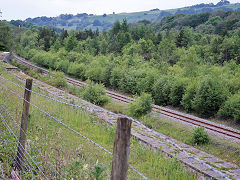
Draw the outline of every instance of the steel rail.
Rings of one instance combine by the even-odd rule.
[[[180,113],[175,112],[171,112],[173,111],[156,105],[153,105],[153,111],[157,112],[171,118],[174,118],[179,120],[196,126],[200,126],[212,131],[216,132],[220,134],[240,140],[240,131],[235,130],[224,127],[208,122],[201,120],[197,118],[189,117],[188,115],[184,115]],[[135,99],[127,96],[121,95],[111,91],[107,90],[106,89],[106,94],[113,99],[127,104],[133,101],[135,101]],[[28,61],[18,57],[15,54],[14,57],[22,63],[36,69],[39,69],[46,73],[50,72],[49,71],[45,69],[39,67],[28,62]],[[68,83],[76,85],[80,87],[88,84],[83,82],[67,77],[66,78],[66,79]]]

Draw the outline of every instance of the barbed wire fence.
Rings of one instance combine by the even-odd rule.
[[[58,123],[77,135],[91,143],[105,152],[112,156],[114,154],[113,153],[91,139],[85,136],[72,128],[66,124],[61,120],[47,112],[42,109],[34,104],[28,101],[11,89],[2,83],[0,85],[7,91],[9,92],[18,98],[28,103],[44,115],[54,120]],[[32,176],[36,176],[43,177],[46,179],[48,179],[47,175],[49,175],[45,170],[38,166],[41,162],[35,162],[28,151],[24,154],[25,171]],[[9,147],[11,147],[14,153],[15,152],[16,154],[16,148],[18,140],[17,135],[18,134],[17,129],[21,128],[19,124],[15,124],[14,129],[9,126],[5,121],[6,117],[10,118],[14,123],[14,119],[11,115],[2,104],[0,104],[1,110],[1,116],[0,116],[3,122],[3,124],[7,130],[9,134],[14,141]],[[79,108],[85,111],[92,112],[105,112],[105,110],[91,108],[86,106],[82,106],[75,104],[71,104],[71,103],[56,99],[52,97],[48,96],[26,88],[8,79],[1,76],[0,77],[3,81],[7,81],[12,84],[16,86],[25,90],[30,91],[35,94],[41,96],[59,103],[67,105],[73,107]],[[39,148],[34,145],[33,145],[39,153],[41,161],[45,161],[45,163],[49,164],[48,168],[49,167],[55,168],[53,164],[46,159],[48,158],[44,156],[41,152]],[[142,179],[148,179],[147,177],[130,165],[129,164],[129,168],[139,175]],[[51,178],[58,177],[60,180],[62,177],[62,173],[57,171],[55,171],[55,175],[50,174],[50,179]],[[12,157],[15,161],[15,155],[13,152]],[[28,138],[29,139],[26,132],[24,132]],[[62,98],[62,99],[67,101],[67,99]],[[130,119],[134,121],[136,120],[132,119]]]
[[[58,177],[62,177],[62,175],[57,171],[55,171],[55,167],[41,151],[40,148],[35,145],[31,139],[27,134],[15,120],[13,117],[13,115],[1,104],[0,105],[0,115],[2,119],[3,123],[3,124],[10,134],[12,139],[14,140],[14,148],[15,146],[14,152],[15,156],[13,157],[14,161],[14,166],[18,165],[19,166],[18,162],[16,160],[16,148],[18,144],[18,133],[19,135],[21,130],[25,135],[26,135],[28,144],[32,145],[31,146],[31,148],[28,149],[24,149],[28,152],[24,153],[24,158],[22,157],[20,157],[24,159],[24,162],[27,166],[28,167],[24,169],[24,172],[28,172],[31,171],[32,175],[37,174],[36,172],[40,171],[42,176],[46,178],[47,179],[44,172],[46,170],[42,170],[37,164],[41,163],[42,164],[48,164],[47,167],[52,169],[47,171],[49,171],[53,172],[53,168],[54,169],[55,175],[50,177],[54,178],[58,176]],[[29,151],[29,149],[31,149],[32,152],[35,152],[35,150],[38,154],[36,159],[38,159],[38,162],[36,162],[36,161]],[[36,168],[33,169],[34,166],[38,167]],[[8,119],[7,123],[6,120],[6,119]]]
[[[3,138],[4,145],[6,149],[9,148],[11,152],[9,153],[12,159],[13,160],[9,161],[13,163],[9,165],[14,167],[19,166],[19,164],[16,160],[16,155],[18,143],[18,136],[16,131],[18,131],[16,129],[11,127],[12,121],[8,121],[6,120],[11,118],[7,115],[7,114],[4,107],[1,105],[0,104],[1,108],[0,117],[1,117],[3,126],[4,126],[5,131],[4,132],[5,136],[10,136],[10,138]],[[46,179],[48,179],[47,178],[40,167],[38,165],[28,151],[26,151],[21,155],[20,155],[23,160],[25,165],[23,171],[18,175],[24,179],[25,179],[25,176],[32,177],[32,178],[43,177]],[[40,172],[40,174],[36,173],[39,172]],[[16,176],[18,176],[17,173]]]

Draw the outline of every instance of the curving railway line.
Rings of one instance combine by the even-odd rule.
[[[215,133],[219,133],[220,135],[224,135],[225,137],[229,137],[234,139],[235,140],[240,141],[240,131],[226,126],[209,121],[190,115],[178,112],[170,109],[155,105],[153,105],[153,111],[161,114],[165,116],[166,117],[171,118],[185,122],[195,126],[200,126]],[[108,90],[106,90],[106,94],[113,99],[127,104],[135,100],[134,98],[129,97],[122,95],[116,93]],[[32,64],[28,61],[19,57],[14,54],[14,58],[21,64],[28,66],[34,69],[40,69],[43,73],[48,73],[49,71],[45,69]],[[69,84],[73,84],[80,87],[80,86],[85,85],[86,85],[86,83],[67,77],[66,80],[67,80]]]

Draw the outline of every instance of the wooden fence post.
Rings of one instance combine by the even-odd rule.
[[[20,137],[19,136],[18,148],[16,160],[17,162],[17,167],[20,171],[21,170],[24,168],[24,164],[25,148],[26,137],[28,121],[29,112],[29,108],[30,104],[27,102],[30,102],[31,94],[32,85],[33,79],[26,79],[26,82],[24,95],[23,108],[21,120]]]
[[[113,152],[112,170],[111,175],[111,180],[127,180],[129,160],[130,145],[131,129],[132,120],[129,119],[125,117],[119,117],[117,121],[117,126],[115,136]]]

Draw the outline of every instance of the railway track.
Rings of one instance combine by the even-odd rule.
[[[182,113],[177,112],[160,106],[154,105],[153,106],[153,111],[157,112],[165,116],[166,117],[173,118],[195,126],[199,126],[203,127],[208,130],[215,132],[213,133],[218,133],[225,136],[233,138],[239,141],[240,139],[240,131],[226,126],[208,121],[194,116]],[[134,98],[129,97],[107,90],[106,89],[106,94],[113,99],[127,104],[135,100]],[[32,64],[26,60],[18,57],[19,56],[14,55],[15,59],[20,63],[26,66],[28,66],[34,69],[39,69],[43,72],[46,73],[50,72],[47,70]],[[69,84],[73,84],[80,87],[81,86],[86,85],[88,84],[71,78],[67,77],[66,79]]]

